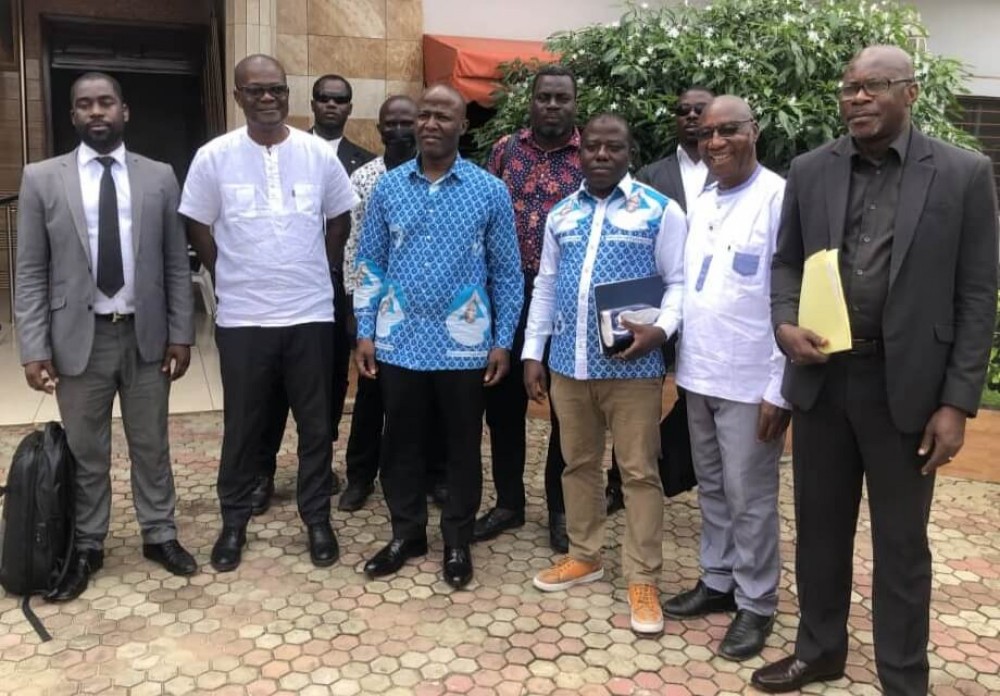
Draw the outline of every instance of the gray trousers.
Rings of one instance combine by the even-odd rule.
[[[784,439],[762,444],[757,438],[759,405],[735,402],[687,392],[687,404],[693,461],[698,482],[699,502],[702,514],[701,559],[704,583],[711,589],[722,592],[734,591],[738,607],[766,617],[776,612],[779,574],[778,462],[782,452]]]
[[[174,520],[175,492],[169,453],[167,422],[170,381],[160,370],[161,364],[142,362],[138,352],[133,322],[114,323],[97,318],[93,347],[86,370],[78,376],[60,376],[56,395],[69,446],[77,462],[75,503],[76,547],[80,549],[102,549],[108,531],[111,505],[111,420],[115,394],[119,396],[123,422],[131,463],[131,486],[136,513],[144,543],[160,543],[177,538]]]

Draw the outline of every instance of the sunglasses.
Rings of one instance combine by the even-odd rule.
[[[679,104],[674,110],[674,114],[679,117],[683,117],[687,116],[693,112],[698,116],[700,116],[708,104],[701,103],[693,104],[688,104]]]
[[[350,104],[352,100],[351,96],[345,95],[337,95],[325,93],[321,93],[314,96],[314,101],[323,104],[329,103],[331,101],[338,105],[345,105]]]
[[[722,124],[716,127],[710,127],[700,128],[695,131],[696,138],[700,141],[709,140],[717,133],[720,138],[729,139],[737,135],[745,124],[753,122],[753,119],[745,119],[745,120],[730,122]]]
[[[283,99],[289,96],[289,87],[285,84],[275,84],[273,85],[251,85],[237,86],[238,90],[247,97],[254,100],[260,100],[266,92],[276,99]]]

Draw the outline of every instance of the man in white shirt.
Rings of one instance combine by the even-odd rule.
[[[224,526],[212,552],[211,563],[221,573],[238,567],[251,513],[251,497],[258,471],[253,457],[260,449],[271,393],[283,387],[297,424],[299,465],[297,491],[298,510],[306,526],[311,559],[316,566],[331,566],[340,554],[330,523],[331,458],[332,454],[334,288],[330,270],[341,266],[349,226],[348,213],[357,200],[347,176],[331,148],[313,136],[285,125],[289,92],[283,67],[270,56],[252,55],[239,62],[235,71],[235,98],[246,116],[247,126],[218,137],[200,149],[191,165],[179,211],[189,219],[189,237],[202,262],[213,274],[219,299],[216,334],[224,392],[224,432],[218,484]]]
[[[48,599],[67,602],[85,591],[90,575],[102,567],[111,506],[111,418],[115,396],[119,397],[129,454],[133,501],[143,540],[143,555],[177,575],[195,574],[198,564],[176,539],[174,482],[172,477],[167,426],[170,383],[187,371],[194,334],[190,270],[182,222],[176,212],[179,190],[171,167],[127,151],[122,140],[128,113],[118,81],[104,73],[84,73],[71,87],[71,119],[82,144],[73,152],[25,167],[19,201],[16,315],[21,357],[29,386],[56,396],[68,443],[76,461],[74,481],[75,546],[68,571]]]
[[[776,244],[785,180],[758,164],[755,152],[758,129],[748,105],[738,97],[719,96],[704,110],[697,133],[702,158],[715,180],[689,208],[690,227],[685,254],[685,294],[676,383],[686,391],[692,450],[702,514],[701,559],[703,575],[695,588],[665,602],[666,614],[680,619],[733,610],[737,613],[718,650],[721,657],[741,661],[759,654],[773,626],[779,574],[778,466],[790,413],[780,391],[785,362],[771,331],[769,298],[771,258]]]

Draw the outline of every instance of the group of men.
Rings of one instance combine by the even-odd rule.
[[[76,152],[25,168],[20,202],[17,315],[26,379],[35,388],[56,393],[77,467],[76,549],[70,571],[52,599],[78,597],[102,561],[110,504],[110,413],[118,393],[132,462],[133,495],[147,556],[177,574],[196,573],[197,562],[177,543],[166,419],[169,384],[187,369],[194,332],[185,235],[213,277],[219,301],[215,330],[226,399],[218,487],[223,523],[210,560],[219,573],[239,566],[249,520],[267,509],[288,408],[298,426],[298,503],[314,565],[331,566],[340,554],[330,520],[332,446],[343,405],[352,332],[359,380],[340,509],[358,510],[380,479],[391,518],[391,539],[363,567],[371,578],[395,573],[411,558],[427,554],[427,493],[441,486],[442,576],[456,590],[473,579],[471,545],[525,524],[525,418],[528,400],[549,399],[553,420],[544,479],[551,546],[566,555],[532,581],[540,591],[557,591],[603,578],[604,525],[608,511],[624,505],[623,569],[634,631],[657,635],[667,615],[679,619],[735,611],[717,654],[735,661],[759,655],[774,624],[779,584],[778,464],[788,423],[793,420],[797,580],[801,617],[794,655],[754,672],[754,685],[775,693],[842,676],[846,659],[854,533],[863,479],[867,481],[875,551],[874,630],[878,675],[887,694],[925,693],[931,568],[926,529],[936,469],[959,452],[966,419],[977,411],[996,307],[997,207],[987,159],[923,135],[909,121],[918,90],[909,56],[897,47],[870,47],[848,64],[838,94],[848,134],[794,160],[787,181],[756,161],[758,124],[745,100],[694,86],[677,96],[677,151],[630,176],[634,145],[628,122],[605,113],[576,128],[576,79],[565,67],[544,66],[532,82],[530,125],[495,144],[485,171],[460,156],[457,144],[467,128],[464,98],[449,86],[432,86],[418,101],[395,95],[378,112],[385,154],[377,159],[341,138],[352,98],[346,79],[327,75],[313,86],[314,133],[286,126],[289,92],[283,68],[270,56],[253,55],[237,65],[235,96],[248,125],[209,142],[196,154],[181,193],[169,168],[126,151],[121,137],[128,114],[118,83],[106,75],[86,73],[73,85],[71,116],[82,141]],[[660,606],[664,499],[658,471],[662,385],[678,334],[676,376],[686,407],[702,517],[700,581]],[[837,249],[853,335],[851,350],[829,355],[825,338],[797,325],[804,259],[824,249]],[[658,317],[650,324],[625,322],[633,341],[622,353],[606,355],[598,339],[594,286],[650,275],[663,281]],[[477,519],[482,497],[481,437],[484,416],[490,431],[496,503]],[[618,467],[606,494],[602,466],[609,429]]]

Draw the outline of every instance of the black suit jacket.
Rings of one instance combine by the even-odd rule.
[[[349,176],[357,169],[376,158],[375,154],[363,148],[344,137],[338,149],[338,157]]]
[[[990,161],[981,154],[963,150],[914,131],[903,168],[893,238],[889,286],[883,321],[888,400],[892,419],[901,432],[920,432],[935,409],[948,403],[974,416],[979,406],[996,313],[998,236],[997,205]],[[796,324],[804,259],[817,251],[842,247],[850,184],[851,150],[847,135],[794,159],[788,175],[782,218],[772,270],[772,318],[775,329],[782,323]],[[809,410],[814,406],[826,375],[826,365],[786,366],[782,395],[798,409]]]
[[[676,152],[666,157],[642,167],[636,175],[637,180],[651,186],[664,195],[678,202],[683,210],[687,211],[687,205],[680,168]]]

